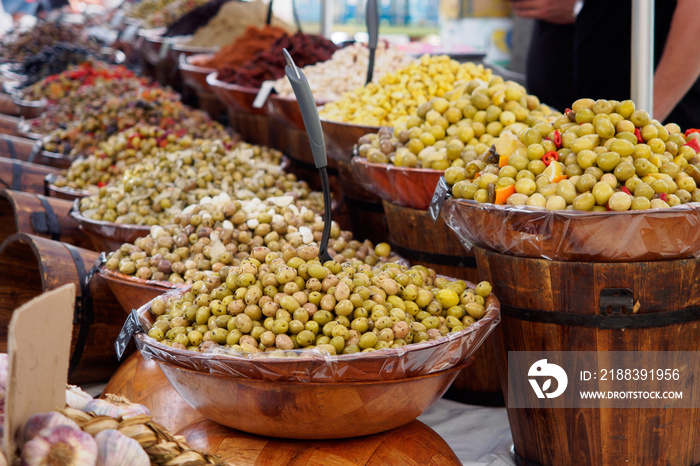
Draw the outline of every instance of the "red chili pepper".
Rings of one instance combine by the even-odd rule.
[[[560,148],[561,148],[562,141],[561,138],[561,133],[559,130],[555,130],[553,134],[553,141],[558,150]]]
[[[100,188],[106,186],[106,183],[102,181],[98,181],[97,186]]]
[[[691,129],[686,130],[684,134],[685,134],[686,138],[691,134],[694,133],[700,133],[700,129],[693,128],[689,128]]]
[[[558,161],[558,153],[555,151],[550,151],[543,156],[542,160],[545,165],[548,166],[554,161]]]
[[[696,153],[700,153],[700,138],[690,138],[686,144],[683,145],[688,146],[692,148]]]
[[[637,139],[637,142],[641,144],[642,143],[644,143],[644,141],[641,134],[641,130],[639,128],[635,128],[634,133]]]
[[[669,201],[668,200],[668,197],[666,193],[660,193],[658,198],[665,202]]]
[[[621,187],[621,191],[629,195],[631,195],[631,193],[627,187],[623,186]]]
[[[609,211],[613,210],[610,208],[609,203],[606,203],[604,207]]]

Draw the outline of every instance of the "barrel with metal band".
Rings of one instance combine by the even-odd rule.
[[[92,249],[92,244],[87,236],[80,230],[77,222],[68,214],[72,206],[70,201],[50,197],[46,197],[39,194],[2,189],[0,193],[0,243],[10,236],[15,233],[28,233],[67,243],[88,249]]]
[[[700,259],[692,258],[643,262],[591,262],[557,261],[500,254],[475,246],[475,255],[482,278],[490,281],[501,302],[502,318],[495,340],[499,347],[498,356],[503,389],[507,399],[507,361],[509,351],[699,351],[700,344]],[[683,408],[595,409],[520,409],[508,408],[517,464],[525,465],[594,464],[659,464],[692,465],[700,463],[700,418],[696,410]]]
[[[7,327],[15,309],[44,292],[68,283],[76,283],[76,307],[71,352],[69,382],[74,383],[87,383],[107,380],[119,365],[112,344],[118,335],[124,320],[124,313],[104,278],[93,275],[100,257],[98,253],[42,237],[21,233],[8,237],[0,246],[0,351],[7,351]]]

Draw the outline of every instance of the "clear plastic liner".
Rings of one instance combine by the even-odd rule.
[[[398,167],[390,164],[383,164],[371,163],[366,159],[359,157],[353,157],[351,164],[353,175],[356,181],[369,191],[375,193],[384,200],[393,204],[421,210],[427,210],[440,177],[444,175],[443,171],[430,169]]]
[[[666,209],[614,212],[553,211],[527,206],[512,206],[478,203],[472,200],[448,198],[443,205],[441,214],[446,222],[456,233],[467,250],[471,250],[474,245],[505,254],[562,261],[607,262],[625,262],[663,260],[700,257],[700,203],[690,203]]]
[[[137,347],[145,358],[168,363],[183,368],[222,377],[278,381],[309,382],[356,382],[400,379],[434,373],[459,365],[473,354],[500,321],[500,303],[492,293],[485,299],[486,313],[482,319],[461,331],[449,334],[435,340],[371,352],[335,356],[318,350],[292,350],[284,352],[284,357],[271,353],[233,353],[222,347],[203,353],[173,348],[158,342],[144,333],[138,333],[134,336]],[[149,311],[151,306],[151,301],[137,310],[143,329],[150,329],[153,318]],[[181,296],[184,291],[170,291],[161,297],[165,299],[171,296]]]

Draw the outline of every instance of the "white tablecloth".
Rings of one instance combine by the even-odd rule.
[[[497,408],[469,405],[441,398],[437,403],[422,415],[418,419],[433,429],[445,440],[465,466],[515,466],[510,452],[512,445],[512,439],[505,408]]]

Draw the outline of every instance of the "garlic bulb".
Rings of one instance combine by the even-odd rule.
[[[94,437],[97,444],[98,453],[96,466],[121,466],[125,465],[136,466],[150,466],[151,463],[148,455],[138,442],[113,429],[101,431]]]
[[[22,464],[26,466],[94,466],[97,459],[97,444],[91,435],[80,430],[66,425],[60,425],[45,429],[37,436],[25,444],[22,450]]]
[[[41,434],[44,429],[48,428],[52,428],[60,426],[67,426],[74,429],[80,430],[79,426],[76,422],[61,414],[53,411],[46,413],[41,413],[30,416],[19,433],[17,440],[18,445],[20,448],[27,442],[31,440],[35,437]]]
[[[89,402],[84,408],[85,412],[94,413],[97,415],[103,415],[117,418],[122,417],[126,418],[137,415],[145,414],[150,416],[150,411],[145,406],[129,402],[126,398],[121,397],[111,394],[107,394],[105,400],[101,399],[95,399]]]
[[[68,407],[76,409],[83,410],[89,402],[93,400],[93,397],[78,387],[73,385],[67,385],[66,392],[66,403]]]

